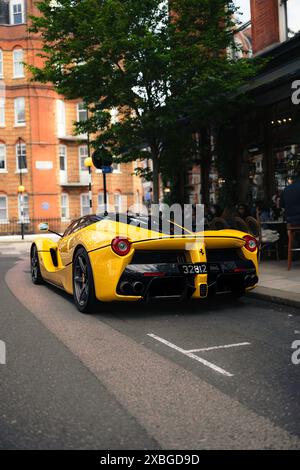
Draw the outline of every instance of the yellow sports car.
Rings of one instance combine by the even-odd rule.
[[[91,313],[97,310],[97,302],[150,300],[161,299],[203,299],[212,293],[220,294],[229,293],[238,296],[255,287],[258,281],[258,265],[257,261],[258,247],[256,239],[249,234],[234,230],[206,231],[196,233],[183,229],[178,235],[178,226],[170,221],[169,230],[161,228],[160,220],[152,217],[135,215],[108,214],[104,215],[88,215],[72,222],[58,242],[45,238],[36,239],[31,248],[31,271],[33,284],[40,284],[45,281],[61,288],[73,296],[77,307],[82,313]],[[47,224],[41,224],[40,229],[44,231],[51,231]]]

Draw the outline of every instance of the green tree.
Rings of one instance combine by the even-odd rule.
[[[192,137],[194,132],[198,129],[224,119],[236,102],[236,91],[255,71],[254,62],[245,59],[237,60],[227,54],[228,49],[235,50],[232,16],[235,10],[233,2],[228,0],[173,0],[169,2],[158,0],[44,0],[37,3],[41,16],[33,17],[30,31],[41,34],[44,46],[41,55],[45,62],[42,68],[30,67],[35,81],[53,83],[57,90],[69,99],[82,98],[89,108],[89,119],[77,126],[78,133],[84,131],[96,135],[92,143],[96,148],[101,146],[121,161],[130,161],[143,158],[151,159],[153,164],[153,186],[154,202],[158,201],[158,184],[160,171],[164,178],[181,180],[181,174],[191,163],[198,145]],[[109,111],[117,107],[121,113],[121,120],[112,124]]]

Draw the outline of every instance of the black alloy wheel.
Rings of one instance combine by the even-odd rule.
[[[92,268],[90,263],[88,254],[84,248],[80,248],[76,253],[74,258],[73,265],[73,291],[74,299],[77,309],[82,313],[90,314],[91,313],[95,313],[98,304],[95,294],[94,282],[93,277]]]
[[[33,245],[31,251],[31,272],[32,282],[37,285],[43,284],[43,279],[41,274],[38,253],[36,245]]]

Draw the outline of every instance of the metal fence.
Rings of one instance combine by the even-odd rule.
[[[70,223],[70,221],[64,221],[59,218],[46,219],[40,218],[42,219],[32,219],[25,221],[24,228],[24,234],[33,234],[40,233],[39,228],[39,224],[43,222],[47,222],[49,224],[49,228],[54,231],[62,234]],[[21,234],[21,224],[19,219],[12,219],[7,223],[0,223],[0,235],[17,235]]]

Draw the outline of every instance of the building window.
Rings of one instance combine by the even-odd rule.
[[[5,195],[0,195],[0,223],[7,223],[8,219],[8,211],[7,196]]]
[[[6,148],[5,144],[1,143],[0,144],[0,172],[6,172],[7,168],[6,167]]]
[[[23,210],[24,220],[25,222],[29,222],[29,205],[28,196],[27,194],[23,194]],[[19,221],[21,221],[21,197],[22,197],[19,193],[18,198],[18,213]]]
[[[26,148],[26,144],[24,143],[17,143],[16,146],[16,155],[17,167],[17,171],[27,171],[27,161]]]
[[[66,135],[66,125],[65,106],[65,102],[62,100],[57,100],[57,131],[58,137],[62,137]]]
[[[84,216],[89,214],[90,212],[89,200],[89,196],[87,192],[86,194],[81,194],[81,216]]]
[[[22,0],[12,0],[10,3],[10,8],[11,24],[17,25],[20,24],[24,23],[25,19],[24,10],[24,1]]]
[[[79,157],[80,171],[88,171],[88,169],[84,164],[85,159],[88,157],[88,146],[86,145],[84,145],[79,147]]]
[[[69,219],[69,198],[68,194],[63,193],[62,195],[61,193],[61,217],[64,221],[65,220]]]
[[[24,73],[23,54],[23,49],[15,49],[13,52],[13,77],[15,78],[19,78],[24,77]]]
[[[114,207],[116,211],[117,212],[121,212],[122,206],[122,195],[118,192],[114,194]]]
[[[4,127],[5,125],[5,98],[1,97],[0,97],[0,127]]]
[[[60,175],[60,183],[62,184],[67,183],[67,147],[64,145],[60,145],[59,148],[59,155]]]
[[[3,78],[3,52],[0,48],[0,78]]]
[[[285,13],[286,33],[286,38],[288,39],[294,37],[300,30],[300,4],[299,0],[282,0],[282,1],[284,8]]]
[[[121,164],[119,163],[114,163],[112,164],[113,172],[114,173],[121,173]]]
[[[20,98],[15,98],[14,102],[15,122],[15,126],[24,126],[26,122],[25,111],[25,98],[23,97],[18,97]]]
[[[84,103],[82,102],[77,104],[77,121],[80,122],[84,122],[86,121],[88,117],[87,113],[87,109]]]

